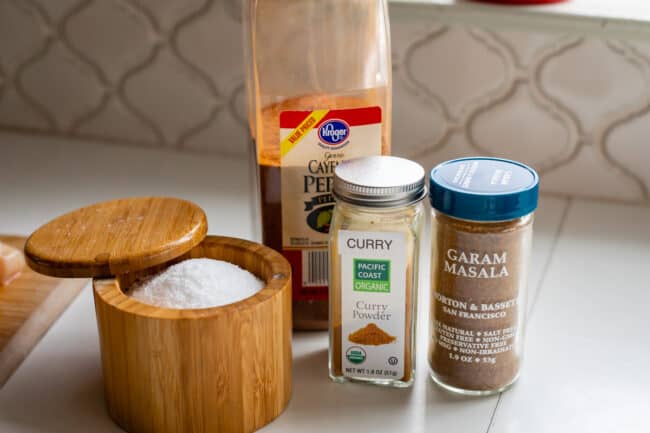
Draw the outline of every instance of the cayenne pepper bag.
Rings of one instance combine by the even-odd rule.
[[[386,0],[247,0],[244,7],[250,127],[258,176],[262,237],[265,244],[283,253],[292,265],[293,329],[328,329],[328,234],[334,203],[331,193],[334,168],[342,161],[357,157],[388,154],[390,149],[391,89],[390,43]]]

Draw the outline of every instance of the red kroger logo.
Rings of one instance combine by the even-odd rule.
[[[318,134],[321,143],[327,148],[337,148],[345,145],[350,135],[350,127],[348,123],[340,119],[331,119],[324,123],[319,127]]]

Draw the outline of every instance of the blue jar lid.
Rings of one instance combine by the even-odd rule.
[[[430,198],[432,207],[438,211],[456,218],[479,221],[501,221],[515,219],[533,212],[537,207],[539,178],[535,170],[523,164],[510,160],[486,157],[472,157],[452,160],[438,165],[430,173]]]

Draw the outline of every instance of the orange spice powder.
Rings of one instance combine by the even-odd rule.
[[[396,339],[396,337],[390,335],[373,323],[370,323],[364,327],[348,335],[348,341],[358,344],[375,346],[393,343]]]

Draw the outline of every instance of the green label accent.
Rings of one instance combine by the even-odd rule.
[[[390,293],[390,260],[353,259],[354,280],[353,287],[353,291],[370,292]]]
[[[354,364],[360,364],[364,362],[366,358],[366,354],[364,350],[362,349],[357,347],[353,347],[347,350],[346,356],[349,361]]]

